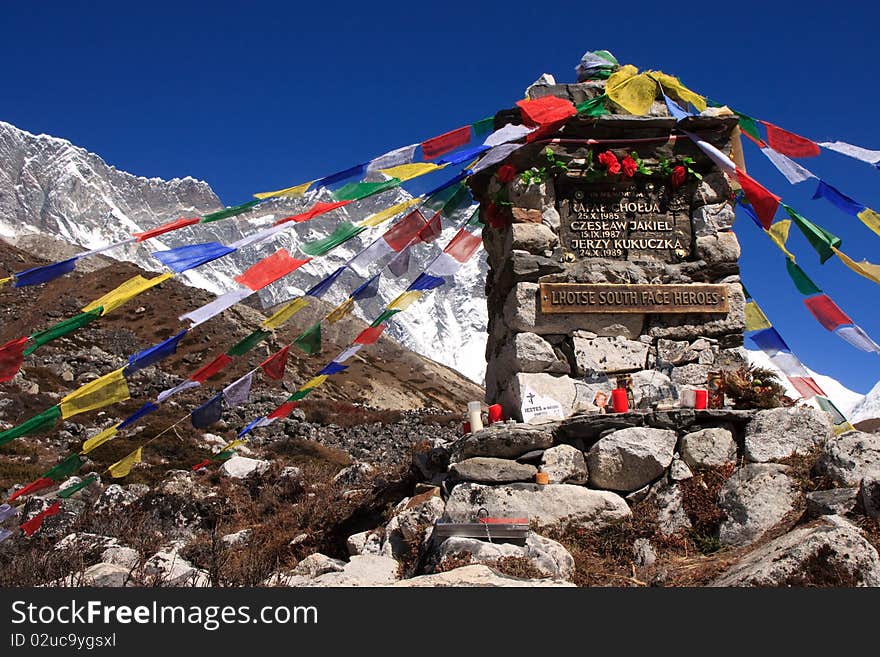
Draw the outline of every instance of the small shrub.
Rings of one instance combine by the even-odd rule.
[[[793,405],[794,401],[785,395],[785,391],[774,371],[749,365],[724,373],[725,394],[734,401],[734,408],[741,409],[766,409]]]

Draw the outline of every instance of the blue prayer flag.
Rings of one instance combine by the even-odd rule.
[[[489,149],[490,147],[481,144],[457,152],[446,158],[437,161],[437,165],[456,165],[470,160]]]
[[[159,406],[152,402],[147,402],[140,408],[127,418],[123,420],[120,424],[116,426],[116,430],[118,431],[136,422],[143,417],[159,408]]]
[[[71,272],[75,269],[77,257],[43,266],[29,269],[15,274],[15,278],[14,287],[20,287],[41,284]]]
[[[359,286],[351,293],[350,297],[355,300],[374,298],[378,293],[378,280],[381,274],[376,274]]]
[[[315,285],[305,293],[308,296],[319,298],[328,290],[339,276],[346,268],[344,265],[333,272]]]
[[[314,182],[312,186],[314,188],[321,186],[327,186],[354,177],[360,177],[366,172],[367,163],[362,163],[345,170],[329,175]]]
[[[264,415],[253,420],[244,427],[238,434],[239,438],[247,434],[254,428],[258,426],[265,419]]]
[[[348,366],[332,361],[325,366],[322,370],[318,372],[318,375],[331,375],[336,374],[342,372],[348,368]]]
[[[192,425],[198,429],[205,429],[221,419],[223,407],[223,394],[219,393],[203,404],[191,412],[191,417]]]
[[[834,205],[842,211],[853,216],[858,216],[856,215],[867,207],[848,197],[820,179],[818,185],[812,199],[824,198]]]
[[[663,97],[670,115],[677,120],[683,119],[691,115],[686,109],[684,109],[664,93],[663,92]]]
[[[178,273],[183,272],[224,256],[236,250],[217,242],[209,242],[199,244],[187,245],[164,251],[156,251],[152,255],[167,267]]]
[[[784,352],[791,353],[790,349],[776,329],[772,328],[763,329],[750,335],[750,339],[764,352],[768,355],[772,356],[780,352]]]
[[[179,333],[153,346],[129,356],[129,364],[124,371],[124,375],[128,376],[165,358],[175,353],[179,342],[186,334],[188,330],[184,330]]]
[[[407,289],[409,291],[414,291],[418,290],[425,291],[434,289],[445,284],[445,278],[433,276],[426,273],[421,273],[410,285]]]

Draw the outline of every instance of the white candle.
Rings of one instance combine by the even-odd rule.
[[[470,424],[471,431],[474,432],[482,429],[483,427],[481,412],[481,403],[478,401],[468,402],[468,417]]]

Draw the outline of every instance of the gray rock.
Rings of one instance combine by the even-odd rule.
[[[694,231],[697,236],[707,236],[714,235],[731,227],[735,219],[735,212],[729,203],[719,203],[702,206],[696,209],[693,214],[693,221]]]
[[[597,491],[570,484],[514,484],[490,487],[471,483],[464,483],[455,487],[447,503],[444,517],[451,522],[473,522],[480,508],[485,508],[492,517],[524,517],[540,526],[550,526],[560,523],[570,522],[586,529],[598,528],[631,515],[629,508],[624,500],[616,494],[606,491]]]
[[[115,563],[99,563],[90,567],[84,571],[82,578],[81,586],[106,587],[122,587],[134,585],[129,568]]]
[[[736,236],[731,230],[710,235],[696,237],[696,251],[697,257],[705,261],[708,266],[712,267],[731,264],[735,266],[730,271],[736,271],[736,265],[740,256],[740,246]]]
[[[536,467],[512,460],[489,457],[473,457],[450,465],[449,473],[455,479],[463,481],[470,481],[486,483],[508,483],[522,481],[533,481],[535,475],[538,471]]]
[[[586,484],[588,479],[588,472],[586,462],[582,451],[571,446],[563,444],[551,448],[544,451],[541,462],[540,471],[549,474],[549,483],[554,484],[561,483]]]
[[[254,530],[246,528],[239,531],[222,536],[220,541],[223,546],[230,548],[240,547],[246,545],[250,540]]]
[[[539,463],[542,459],[545,450],[532,450],[516,458],[517,461],[523,463]]]
[[[630,492],[636,490],[658,478],[672,462],[677,437],[674,431],[641,427],[634,427],[615,431],[599,440],[587,453],[587,460],[590,484],[595,487],[613,490]]]
[[[139,553],[135,550],[131,548],[123,546],[110,546],[101,553],[101,561],[105,563],[114,564],[130,570],[135,568],[139,563],[141,558]]]
[[[677,388],[666,374],[657,370],[643,370],[632,373],[634,405],[636,409],[648,409],[656,402],[670,401],[678,398]]]
[[[651,490],[651,485],[647,485],[633,492],[626,495],[625,500],[631,505],[637,504],[645,500],[648,496]]]
[[[527,558],[537,570],[546,576],[561,579],[570,579],[574,572],[575,565],[573,557],[562,545],[557,542],[530,531],[524,546],[520,546],[508,543],[492,543],[474,538],[456,537],[447,538],[437,549],[436,557],[438,564],[447,556],[463,553],[469,554],[473,563],[491,565],[499,559],[509,557]]]
[[[563,580],[545,579],[527,580],[501,575],[484,565],[476,564],[454,569],[446,572],[415,577],[397,582],[392,586],[417,588],[424,587],[574,587],[572,583]]]
[[[649,345],[640,341],[627,339],[619,336],[611,337],[596,337],[587,339],[576,336],[572,337],[578,376],[601,374],[609,374],[641,370],[645,368]]]
[[[657,558],[656,553],[649,539],[642,538],[634,540],[633,547],[633,560],[635,565],[639,568],[648,567],[654,564]]]
[[[451,449],[451,457],[453,461],[459,461],[467,458],[481,456],[490,456],[500,458],[516,458],[531,451],[548,448],[553,445],[553,435],[549,428],[532,427],[499,423],[484,430],[472,433],[456,442]]]
[[[858,431],[852,431],[838,436],[832,440],[827,441],[819,458],[816,466],[819,472],[826,475],[838,484],[852,487],[859,486],[862,478],[880,476],[880,434],[870,434]]]
[[[356,487],[361,487],[367,484],[372,476],[375,472],[375,468],[367,462],[357,462],[339,471],[333,478],[333,482],[349,488]]]
[[[534,333],[517,333],[502,349],[494,364],[502,372],[518,372],[537,373],[542,372],[562,374],[567,374],[571,371],[568,362],[559,358],[551,345],[541,337]]]
[[[403,559],[405,555],[409,553],[412,547],[419,544],[426,539],[434,523],[442,517],[445,509],[445,504],[440,496],[432,495],[420,495],[412,498],[406,498],[398,504],[391,519],[386,525],[380,554],[397,559]]]
[[[812,492],[806,494],[807,513],[812,516],[831,515],[844,515],[851,512],[855,508],[859,492],[859,488],[839,488]]]
[[[723,545],[744,546],[758,540],[765,532],[780,523],[786,515],[793,511],[800,497],[800,493],[794,481],[786,475],[789,467],[777,464],[749,464],[738,470],[722,487],[718,499],[718,506],[728,515],[720,525],[719,538]]]
[[[392,558],[376,555],[354,555],[341,571],[327,572],[316,577],[294,573],[286,575],[277,572],[263,583],[268,586],[313,587],[342,587],[385,586],[394,583],[398,578],[399,563]]]
[[[863,508],[867,516],[874,518],[880,518],[880,477],[865,477],[861,483],[859,495]]]
[[[380,555],[382,548],[382,537],[374,531],[364,531],[348,537],[346,544],[347,549],[350,556],[362,554],[367,554]]]
[[[262,474],[267,471],[270,465],[269,461],[238,456],[233,456],[224,462],[220,468],[220,474],[227,477],[238,479],[243,479],[255,474],[257,475]]]
[[[732,434],[729,430],[721,428],[708,428],[687,434],[682,438],[681,445],[682,459],[690,466],[694,468],[705,468],[725,465],[736,461],[737,453],[737,447]]]
[[[118,484],[111,484],[104,489],[94,506],[95,511],[99,513],[112,513],[130,505],[145,495],[149,490],[148,486],[145,491],[139,486],[128,486],[124,487]]]
[[[540,255],[555,248],[558,243],[558,238],[555,232],[542,223],[514,223],[506,233],[507,245],[508,250],[523,250],[533,254]]]
[[[693,474],[685,461],[675,458],[670,467],[670,479],[673,481],[681,481],[689,479],[693,477]]]
[[[657,341],[657,358],[660,363],[678,366],[684,365],[698,360],[700,352],[691,348],[691,342],[684,340],[679,341],[671,340],[661,339]]]
[[[528,395],[533,394],[542,399],[558,403],[562,417],[568,417],[577,412],[595,410],[587,387],[582,383],[565,375],[557,376],[544,373],[516,373],[509,381],[501,402],[511,417],[519,421],[523,420],[522,407],[531,399]],[[536,417],[532,422],[540,421]],[[552,419],[563,419],[558,416]]]
[[[776,461],[796,455],[805,456],[824,444],[833,434],[833,427],[829,415],[807,406],[769,409],[758,412],[746,428],[744,442],[744,455],[747,460],[754,462],[765,462]]]
[[[809,526],[800,527],[747,554],[723,574],[711,582],[709,586],[759,586],[764,587],[793,585],[800,586],[880,586],[880,557],[874,548],[855,527],[838,516],[824,516]],[[817,566],[821,568],[820,578],[816,580],[814,573]]]
[[[334,572],[342,572],[346,566],[345,562],[340,560],[329,557],[320,553],[313,553],[300,561],[293,570],[293,574],[314,578],[327,573]]]
[[[657,514],[656,519],[660,533],[666,537],[685,529],[690,529],[692,525],[683,505],[683,496],[679,485],[662,483],[652,491],[657,507]]]

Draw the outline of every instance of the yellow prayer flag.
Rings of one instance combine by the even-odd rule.
[[[745,304],[745,325],[746,331],[752,331],[773,327],[756,302],[750,301]]]
[[[402,311],[406,309],[422,296],[423,292],[419,290],[405,291],[392,301],[388,306],[389,310],[393,309]]]
[[[124,457],[124,458],[109,466],[108,471],[113,478],[122,478],[128,476],[131,470],[134,465],[141,462],[142,458],[142,447],[139,447],[133,452]]]
[[[857,217],[876,234],[880,235],[880,214],[869,208],[865,208],[861,212],[857,213]]]
[[[398,166],[379,170],[383,173],[393,178],[396,178],[402,181],[406,181],[442,168],[445,166],[427,162],[413,163],[400,165]]]
[[[319,375],[314,377],[310,380],[301,386],[300,391],[304,391],[310,389],[316,388],[320,386],[328,379],[328,375]]]
[[[678,78],[659,71],[651,71],[648,75],[656,80],[665,89],[674,92],[681,100],[691,104],[700,112],[704,111],[707,106],[706,99],[702,96],[692,91],[682,84]]]
[[[14,277],[10,276],[11,277],[0,278],[0,288],[1,288],[9,282],[13,280]]]
[[[639,74],[637,68],[631,65],[625,65],[619,69],[608,78],[606,85],[606,95],[618,105],[631,114],[636,115],[644,115],[649,111],[656,97],[657,87],[657,82],[646,74]]]
[[[106,406],[115,403],[129,399],[130,394],[127,382],[123,375],[124,367],[117,370],[88,383],[61,399],[60,405],[62,413],[62,417],[66,419],[74,415]]]
[[[876,283],[880,284],[880,266],[866,261],[857,262],[848,257],[847,255],[835,248],[831,247],[834,252],[843,263],[854,272]]]
[[[220,449],[218,453],[220,453],[234,449],[247,443],[247,439],[237,439],[230,442]]]
[[[270,330],[274,330],[286,322],[296,313],[308,305],[308,300],[304,297],[300,297],[286,303],[268,318],[263,321],[262,325],[264,329]]]
[[[348,298],[331,311],[326,317],[327,321],[332,324],[340,320],[352,311],[354,307],[354,299]]]
[[[315,179],[299,185],[279,190],[274,191],[257,193],[253,195],[255,198],[264,199],[275,197],[281,197],[296,198],[302,196],[317,179]]]
[[[84,307],[81,311],[86,312],[102,307],[102,316],[109,313],[138,295],[171,278],[174,274],[167,272],[151,279],[147,279],[140,275],[134,276],[103,296]]]
[[[848,421],[847,421],[839,425],[835,425],[833,429],[835,436],[840,435],[847,432],[856,430],[854,426]]]
[[[358,223],[357,226],[372,227],[379,225],[422,201],[422,197],[416,197],[391,206],[370,216]]]
[[[80,454],[86,454],[102,445],[116,436],[117,432],[117,425],[114,425],[102,431],[84,442]]]
[[[793,263],[796,257],[786,248],[786,243],[789,236],[789,232],[791,224],[791,220],[781,220],[773,223],[767,232],[772,241],[781,249]]]

